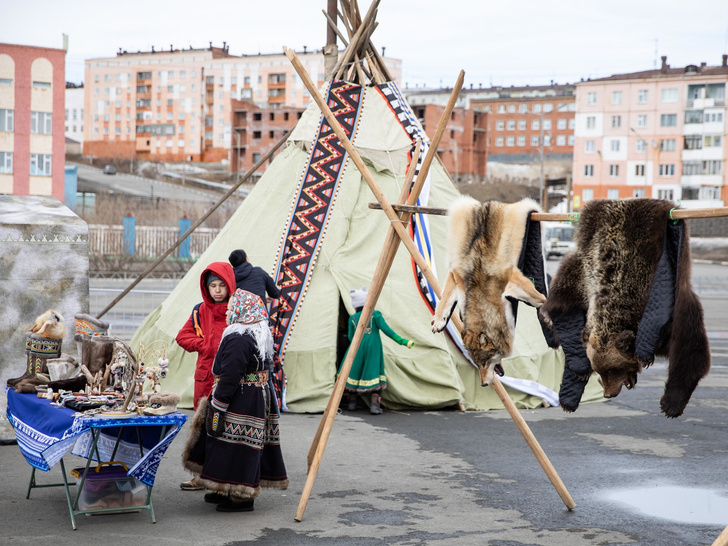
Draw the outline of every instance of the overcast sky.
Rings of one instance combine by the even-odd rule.
[[[403,85],[452,86],[461,68],[466,71],[465,86],[515,85],[559,83],[573,83],[581,79],[649,69],[659,66],[660,56],[666,55],[671,66],[706,63],[717,66],[728,49],[728,0],[608,0],[509,0],[382,0],[372,41],[380,49],[386,46],[386,55],[403,60]],[[82,82],[85,59],[114,56],[120,47],[129,51],[169,48],[207,47],[211,40],[216,47],[226,41],[233,55],[281,52],[284,45],[300,51],[305,44],[310,49],[319,49],[326,40],[325,0],[216,0],[210,3],[198,0],[0,0],[2,19],[1,42],[62,48],[62,34],[68,34],[67,81]],[[361,11],[366,12],[370,0],[359,0]]]

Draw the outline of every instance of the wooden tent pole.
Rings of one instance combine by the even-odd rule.
[[[373,0],[365,17],[361,24],[356,30],[349,44],[342,57],[337,64],[334,71],[335,79],[340,79],[341,75],[347,64],[352,58],[355,52],[357,52],[361,44],[363,36],[366,35],[366,28],[371,24],[374,19],[380,0]]]
[[[713,546],[728,546],[728,527],[726,527],[717,538],[712,545]]]
[[[395,230],[438,295],[441,294],[441,288],[436,278],[408,235],[397,216],[356,150],[323,99],[293,51],[287,48],[283,48],[287,56],[327,120],[342,145],[347,151],[390,221],[390,224]],[[325,425],[302,493],[295,519],[301,521],[315,478],[333,423],[333,412],[330,412],[329,419]],[[370,318],[373,305],[372,297],[368,297],[360,320],[361,332],[359,326],[351,344],[358,348],[363,336],[363,323]],[[342,375],[349,372],[345,362],[342,366]],[[531,433],[533,442],[537,442]],[[531,446],[532,442],[526,442]],[[524,422],[526,429],[530,432]]]
[[[420,139],[415,142],[415,150],[398,202],[414,203],[418,198],[427,177],[433,159],[450,118],[451,113],[457,100],[464,81],[464,71],[461,72],[452,90],[450,98],[442,114],[427,154],[424,158],[417,181],[411,192],[409,190],[415,171],[420,152]],[[307,460],[308,469],[310,469],[314,454],[319,442],[324,423],[329,412],[338,407],[341,398],[332,403],[334,396],[333,391],[310,448]],[[385,268],[385,278],[388,273],[399,245],[399,240],[393,228],[389,228],[383,247],[383,252],[388,252]],[[403,212],[401,220],[405,226],[409,221],[411,216],[411,212]],[[376,295],[377,301],[381,291],[381,287]],[[375,270],[374,277],[378,276],[378,270]],[[374,290],[370,286],[370,293]],[[409,191],[409,198],[406,197]]]
[[[676,220],[685,219],[723,217],[728,216],[728,207],[723,207],[719,208],[695,209],[674,209],[672,212],[672,219]],[[579,218],[579,212],[567,213],[542,213],[532,212],[529,218],[534,221],[567,221],[576,222]],[[436,208],[408,205],[397,204],[393,204],[392,208],[397,212],[423,213],[428,214],[446,216],[449,210],[445,208]],[[368,208],[377,209],[382,208],[380,203],[370,203]]]
[[[378,278],[381,274],[379,268],[383,262],[383,274],[385,279],[387,276],[397,250],[398,244],[398,240],[393,228],[389,227],[384,242],[382,253],[374,273],[373,278]],[[314,455],[319,443],[324,424],[328,419],[329,413],[337,410],[344,390],[339,391],[335,388],[332,392],[325,411],[311,445],[307,459],[307,469],[310,469]],[[420,153],[419,140],[418,138],[416,145],[415,151],[402,187],[398,202],[403,202],[406,200],[408,191],[415,173],[415,169]],[[383,281],[379,286],[374,286],[370,283],[370,293],[374,292],[378,288],[375,301],[377,301],[384,283]],[[336,383],[343,379],[344,384],[348,376],[348,370],[346,375],[340,373]],[[407,212],[402,215],[407,217]],[[338,399],[336,395],[337,391],[339,394]],[[349,347],[350,353],[353,348]],[[384,262],[381,261],[384,256]]]
[[[98,314],[95,318],[100,318],[110,310],[152,271],[168,256],[218,208],[245,182],[285,143],[290,135],[290,132],[284,135],[256,164],[235,184],[199,219],[183,234],[182,234],[172,246],[156,260],[136,279]]]

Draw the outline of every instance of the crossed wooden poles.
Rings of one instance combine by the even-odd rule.
[[[389,220],[390,225],[380,257],[376,267],[365,304],[354,336],[308,454],[308,474],[295,517],[296,521],[301,522],[330,433],[353,361],[363,338],[365,327],[368,323],[401,241],[407,249],[439,298],[441,293],[441,287],[428,265],[409,236],[404,226],[408,223],[411,216],[411,212],[396,213],[384,195],[351,142],[346,135],[293,51],[284,47],[285,53],[341,143],[349,154]],[[492,382],[493,387],[569,511],[575,507],[575,503],[536,439],[496,376]],[[418,178],[407,200],[407,205],[414,205],[420,192],[463,83],[465,71],[461,71],[419,172]],[[404,201],[413,178],[420,147],[416,147],[414,156],[401,191],[400,202]],[[458,317],[453,315],[453,323],[462,331],[463,326]]]

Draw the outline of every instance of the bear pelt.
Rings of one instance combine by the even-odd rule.
[[[482,203],[465,195],[454,202],[448,212],[449,222],[448,251],[449,272],[432,320],[432,332],[437,333],[444,329],[457,303],[463,323],[462,341],[479,370],[483,387],[492,382],[494,373],[504,375],[500,361],[511,354],[515,330],[515,318],[512,304],[507,297],[523,301],[537,308],[543,304],[546,297],[535,288],[533,280],[527,278],[518,268],[530,212],[541,212],[539,204],[529,199],[510,204],[493,201]]]
[[[660,404],[663,414],[673,418],[681,415],[698,383],[710,370],[710,353],[701,305],[691,286],[689,237],[686,224],[681,224],[670,254],[670,211],[675,207],[671,201],[651,199],[592,200],[582,209],[575,233],[576,249],[564,258],[549,288],[549,298],[539,312],[547,325],[555,326],[555,340],[569,332],[559,332],[558,318],[581,311],[586,319],[580,337],[591,369],[571,369],[583,380],[595,370],[601,378],[605,397],[610,398],[619,395],[622,386],[633,388],[643,368],[652,364],[655,356],[667,356],[669,361],[668,376]],[[671,275],[662,275],[657,284],[656,273],[670,269]],[[574,406],[564,408],[573,412]],[[645,342],[652,335],[653,341]]]

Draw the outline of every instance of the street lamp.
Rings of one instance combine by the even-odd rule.
[[[544,160],[545,142],[544,117],[548,114],[559,112],[568,111],[568,104],[564,103],[551,110],[548,112],[521,112],[530,115],[535,115],[539,116],[540,131],[539,144],[540,171],[539,194],[539,202],[543,208],[547,206],[547,198],[546,200],[547,190],[545,187],[545,181]]]

